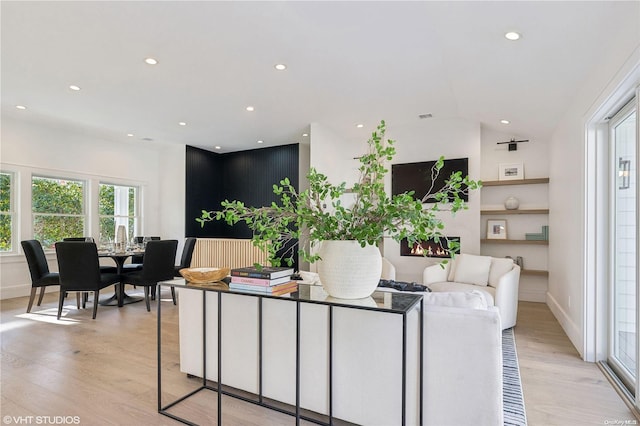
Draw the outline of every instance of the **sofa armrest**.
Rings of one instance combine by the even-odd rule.
[[[515,326],[517,317],[519,284],[520,268],[519,266],[514,264],[513,269],[502,276],[499,280],[496,289],[494,298],[495,300],[495,306],[499,308],[502,324],[502,328],[505,329]]]
[[[441,282],[447,281],[448,276],[451,265],[451,260],[444,265],[440,263],[429,266],[424,269],[423,274],[423,284],[428,285],[432,283]]]
[[[425,306],[424,327],[424,376],[423,411],[426,425],[503,425],[502,364],[502,337],[499,313],[494,309],[481,310],[438,306]]]

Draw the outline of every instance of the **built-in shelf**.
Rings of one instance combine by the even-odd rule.
[[[550,209],[522,209],[508,210],[504,209],[500,210],[494,210],[481,210],[481,215],[503,215],[526,214],[548,214]]]
[[[547,245],[549,244],[548,240],[525,240],[503,239],[482,239],[480,243],[487,244],[505,244],[524,245],[522,244],[531,245]]]
[[[519,185],[530,184],[538,184],[549,183],[549,178],[531,178],[533,179],[511,180],[485,181],[481,182],[483,187],[492,186]]]
[[[547,277],[548,275],[548,271],[544,270],[536,270],[526,269],[522,269],[521,271],[521,275],[538,276],[542,276]]]

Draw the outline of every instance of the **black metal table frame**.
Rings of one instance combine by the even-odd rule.
[[[378,308],[309,300],[304,300],[244,292],[224,290],[217,288],[189,287],[168,282],[160,282],[157,287],[159,292],[162,286],[184,288],[190,290],[201,290],[203,295],[202,313],[203,323],[202,342],[203,346],[202,353],[203,370],[201,386],[164,406],[162,404],[161,326],[161,303],[158,297],[157,328],[158,407],[159,413],[185,424],[197,426],[197,424],[168,412],[167,410],[203,390],[209,390],[217,393],[217,425],[222,425],[222,394],[296,417],[296,426],[300,425],[300,420],[305,420],[319,425],[332,426],[333,422],[333,307],[339,307],[353,309],[367,310],[402,315],[402,426],[406,425],[406,395],[407,315],[419,302],[419,339],[418,343],[419,369],[419,425],[423,425],[423,329],[424,301],[422,296],[404,311],[382,310]],[[296,401],[295,412],[271,405],[263,401],[262,390],[262,301],[265,297],[279,300],[296,302]],[[259,392],[257,401],[222,389],[222,295],[226,293],[254,297],[258,297],[258,328]],[[300,307],[301,303],[321,304],[329,307],[329,406],[328,423],[300,414]],[[206,305],[206,292],[218,292],[217,303],[217,353],[217,375],[215,387],[207,385],[206,360]]]

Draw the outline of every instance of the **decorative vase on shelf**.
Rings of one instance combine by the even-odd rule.
[[[505,208],[508,210],[514,210],[518,209],[519,205],[519,200],[513,196],[509,196],[504,202]]]
[[[378,285],[380,279],[382,267],[382,260],[379,248],[370,244],[362,248],[357,241],[345,240],[322,241],[318,254],[322,260],[318,261],[318,274],[323,287],[330,296],[342,299],[360,299],[368,297],[374,292]]]

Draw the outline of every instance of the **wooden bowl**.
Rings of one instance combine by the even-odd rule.
[[[214,282],[219,281],[229,275],[230,268],[201,267],[202,268],[184,268],[179,270],[179,273],[189,282],[200,284]]]

